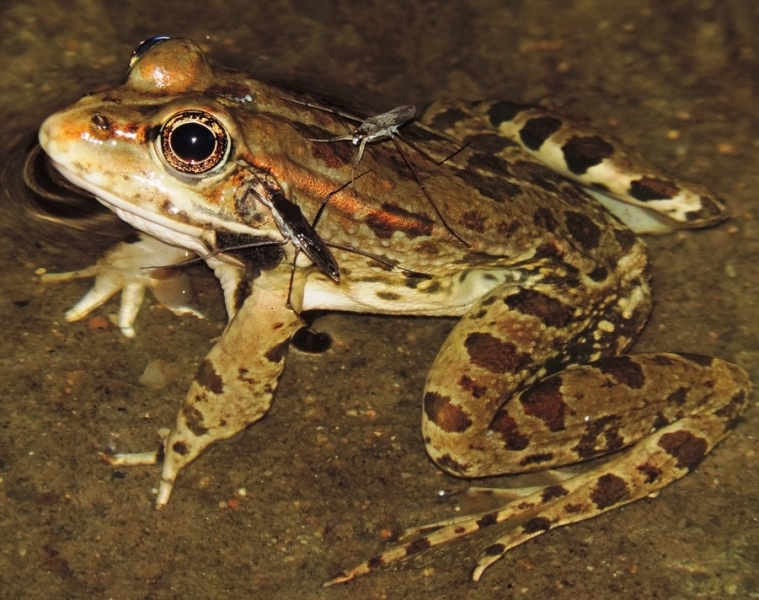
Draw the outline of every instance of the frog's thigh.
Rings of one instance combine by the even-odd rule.
[[[715,398],[713,382],[724,377],[735,390],[735,379],[720,360],[715,368],[711,360],[670,354],[613,356],[621,350],[614,337],[604,340],[597,322],[601,310],[570,311],[568,306],[539,288],[512,289],[495,290],[457,324],[433,365],[424,398],[423,433],[430,457],[444,470],[460,476],[481,476],[545,469],[616,451],[692,412],[700,410]],[[636,331],[643,323],[645,310],[629,315],[630,323],[623,323],[621,313],[614,316],[617,334]],[[716,409],[732,400],[728,390],[714,401]]]
[[[526,288],[508,281],[482,297],[456,325],[441,349],[430,372],[424,396],[423,435],[430,455],[442,468],[459,475],[477,476],[514,470],[509,464],[514,458],[512,448],[504,448],[504,436],[525,434],[513,425],[510,432],[505,422],[495,423],[504,430],[495,433],[490,429],[494,417],[504,403],[518,391],[546,374],[547,369],[558,372],[565,364],[587,362],[595,352],[600,356],[614,351],[607,340],[596,340],[588,334],[603,309],[591,310],[594,296],[582,288],[564,289],[560,298],[551,286],[539,283]],[[645,316],[632,314],[636,329]],[[574,308],[581,303],[585,308]]]

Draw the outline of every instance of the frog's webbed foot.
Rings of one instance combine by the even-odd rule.
[[[137,234],[134,238],[121,242],[109,250],[92,266],[76,271],[42,275],[43,283],[54,283],[94,277],[96,283],[64,316],[70,322],[81,320],[120,291],[122,295],[121,305],[116,323],[126,337],[135,337],[133,325],[147,289],[151,289],[156,299],[176,315],[190,315],[203,318],[201,313],[187,304],[193,296],[189,277],[181,270],[163,265],[172,265],[187,259],[187,251],[164,243],[144,234]]]
[[[509,498],[508,502],[495,509],[472,514],[459,516],[418,527],[407,529],[395,545],[351,569],[347,570],[325,583],[325,587],[347,582],[360,576],[382,570],[422,564],[428,559],[445,552],[443,546],[480,532],[481,538],[474,540],[475,563],[471,573],[472,581],[478,581],[485,569],[500,558],[509,549],[548,529],[530,526],[530,521],[536,522],[537,514],[542,518],[551,505],[568,496],[570,492],[562,494],[553,491],[559,488],[576,491],[580,482],[578,475],[554,486],[517,489],[471,488],[465,493],[486,494],[494,500]],[[576,495],[572,495],[572,501],[577,501]],[[467,547],[469,553],[473,552],[471,547]],[[450,548],[449,553],[456,553]]]
[[[607,463],[600,469],[580,474],[559,484],[549,486],[518,498],[500,508],[471,515],[460,516],[408,530],[397,544],[326,582],[324,587],[350,581],[357,577],[389,568],[424,562],[426,553],[432,554],[436,548],[477,533],[483,538],[475,540],[476,551],[470,577],[476,583],[487,568],[504,556],[506,552],[530,539],[557,527],[593,517],[623,505],[645,497],[652,491],[687,473],[689,469],[683,465],[677,468],[681,453],[689,452],[687,448],[672,448],[670,441],[682,439],[687,445],[683,433],[697,421],[708,430],[717,429],[723,422],[711,415],[705,414],[692,417],[690,423],[679,422],[657,432],[655,441],[649,438],[636,445],[631,451]]]
[[[508,490],[492,489],[495,496],[502,494],[519,497],[495,510],[460,516],[409,529],[400,537],[397,544],[351,569],[345,571],[325,583],[325,587],[350,581],[360,576],[386,569],[401,568],[405,566],[417,566],[435,555],[444,552],[443,546],[488,528],[490,535],[476,540],[477,556],[471,578],[476,582],[488,566],[497,560],[509,549],[528,539],[522,535],[522,527],[527,519],[527,513],[536,513],[546,509],[545,503],[536,502],[535,498],[542,498],[543,489],[526,495]]]

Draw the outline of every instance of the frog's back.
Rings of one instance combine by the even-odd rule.
[[[288,93],[248,79],[253,102],[239,111],[248,148],[258,164],[289,184],[290,194],[306,215],[313,215],[327,202],[315,227],[322,238],[332,243],[350,245],[361,239],[361,249],[387,258],[412,270],[424,271],[432,265],[445,273],[458,270],[464,265],[501,267],[551,255],[588,272],[600,264],[610,267],[634,245],[634,235],[577,185],[539,163],[519,146],[492,131],[466,140],[452,139],[415,122],[403,129],[404,141],[372,145],[366,152],[353,178],[346,177],[346,168],[355,156],[355,147],[345,143],[319,143],[310,140],[324,138],[344,125],[335,113],[284,100]],[[456,236],[448,230],[436,213],[441,213]],[[425,156],[406,144],[405,139],[424,151]],[[350,257],[340,260],[348,265]]]

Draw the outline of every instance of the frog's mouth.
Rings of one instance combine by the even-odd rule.
[[[199,227],[179,222],[139,207],[89,182],[52,158],[49,158],[53,166],[72,184],[90,193],[102,204],[111,210],[121,219],[133,227],[168,244],[189,250],[202,256],[207,254],[207,249],[201,240],[204,230]]]

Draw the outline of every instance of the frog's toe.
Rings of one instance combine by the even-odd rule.
[[[161,303],[174,314],[178,316],[193,316],[199,319],[205,319],[205,315],[201,312],[193,307],[184,305],[180,306],[171,306]]]
[[[132,338],[136,335],[133,325],[143,301],[145,292],[145,285],[141,283],[130,283],[125,285],[122,292],[120,309],[116,323],[125,337]]]
[[[486,569],[493,564],[502,558],[507,550],[506,548],[503,548],[497,544],[494,544],[487,549],[486,552],[490,551],[493,554],[485,554],[478,559],[471,573],[470,577],[473,582],[478,582]]]
[[[133,453],[111,453],[107,452],[99,453],[101,457],[112,466],[152,466],[160,463],[163,458],[163,445],[158,450],[152,451]],[[166,480],[163,475],[159,485],[156,501],[156,508],[161,509],[167,504],[173,488],[173,483],[176,473],[171,480]]]
[[[177,465],[175,461],[171,459],[171,452],[168,457],[164,456],[164,460],[162,472],[155,503],[156,510],[159,510],[165,507],[169,500],[173,490],[174,484],[179,472],[184,465]]]
[[[112,297],[118,293],[120,289],[119,283],[109,279],[96,279],[96,283],[73,307],[66,311],[65,316],[66,321],[70,322],[74,322],[82,319],[89,315],[95,309],[104,304]],[[81,278],[84,271],[72,273],[78,275],[76,278]],[[64,273],[63,275],[69,275],[69,273]],[[59,280],[64,282],[64,279]]]
[[[160,451],[147,451],[149,452],[129,453],[117,453],[101,452],[100,456],[112,466],[151,466],[159,463],[159,455]]]
[[[342,583],[346,583],[354,577],[347,577],[341,574],[341,575],[335,577],[323,583],[321,586],[325,588]]]
[[[41,275],[41,281],[46,284],[72,281],[74,280],[93,277],[97,275],[97,265],[92,265],[83,269],[73,271],[57,273],[45,273]]]

